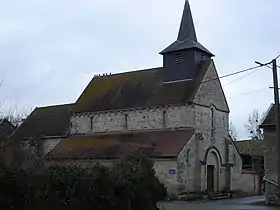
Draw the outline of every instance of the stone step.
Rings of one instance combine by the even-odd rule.
[[[214,200],[227,199],[231,196],[229,194],[223,193],[214,193],[213,196],[212,200],[213,199]]]

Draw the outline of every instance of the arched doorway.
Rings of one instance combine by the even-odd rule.
[[[219,182],[220,176],[219,178],[220,172],[220,163],[217,151],[213,150],[210,150],[207,155],[206,158],[206,167],[207,187],[207,191],[211,193],[212,192],[218,192],[219,190]]]

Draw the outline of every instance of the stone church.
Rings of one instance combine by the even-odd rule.
[[[91,165],[95,161],[100,161],[105,164],[113,164],[114,159],[140,149],[154,160],[154,166],[157,175],[165,184],[170,192],[185,192],[237,190],[243,185],[240,181],[242,166],[241,158],[232,140],[229,136],[229,109],[213,59],[213,54],[198,42],[190,8],[190,3],[186,1],[177,40],[160,52],[163,59],[163,67],[134,71],[128,71],[123,73],[93,77],[85,89],[74,103],[62,105],[36,108],[17,129],[12,138],[28,141],[34,140],[42,145],[42,153],[49,163],[55,163]]]

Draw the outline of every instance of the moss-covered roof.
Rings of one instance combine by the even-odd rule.
[[[60,136],[64,135],[69,131],[70,113],[73,112],[85,112],[122,109],[142,107],[148,107],[161,106],[173,104],[179,105],[188,103],[192,100],[211,62],[211,58],[202,63],[194,80],[170,84],[162,84],[162,72],[163,68],[157,68],[145,70],[135,71],[100,77],[94,77],[78,99],[75,104],[69,104],[52,106],[35,108],[33,111],[21,125],[16,129],[11,138],[21,140],[29,138],[38,138],[50,136]]]
[[[240,154],[247,155],[256,155],[263,156],[264,152],[264,145],[263,140],[243,140],[241,141],[237,141],[233,142],[235,143]]]
[[[28,138],[39,138],[47,136],[62,136],[66,134],[69,130],[69,123],[70,121],[69,114],[74,104],[63,104],[65,105],[60,105],[44,107],[36,107],[33,111],[19,127],[15,131],[11,137],[13,139],[22,140]]]
[[[123,73],[112,75],[98,77],[94,77],[90,82],[76,102],[73,112],[85,112],[120,109],[142,107],[149,107],[173,104],[184,104],[190,102],[194,96],[211,62],[211,58],[202,63],[196,75],[194,80],[170,84],[162,84],[163,68],[157,68]]]
[[[186,128],[181,130],[150,131],[142,132],[134,132],[118,134],[86,136],[74,136],[64,139],[51,151],[47,154],[46,158],[51,159],[104,159],[117,158],[122,155],[126,155],[137,150],[141,150],[151,157],[160,158],[175,158],[194,134],[194,129],[190,128]]]

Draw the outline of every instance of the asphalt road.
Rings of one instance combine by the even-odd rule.
[[[264,197],[262,196],[254,196],[256,197],[251,197],[235,199],[230,199],[217,201],[197,202],[192,202],[192,203],[180,201],[168,202],[163,202],[159,204],[161,209],[162,210],[269,210],[280,209],[280,207],[274,207],[262,205],[258,204],[263,201],[264,203]]]

